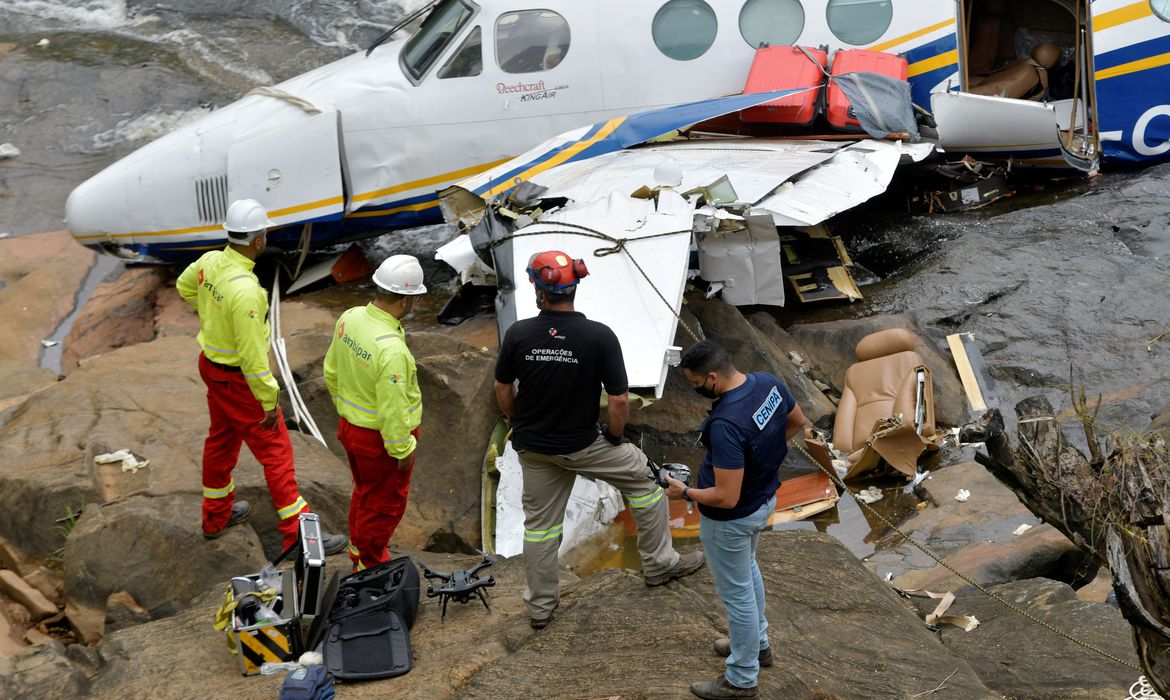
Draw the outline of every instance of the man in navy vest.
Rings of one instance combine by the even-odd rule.
[[[701,440],[707,451],[694,489],[670,477],[668,495],[696,502],[700,511],[701,539],[718,594],[727,609],[730,638],[715,641],[715,653],[726,657],[726,673],[712,681],[692,683],[690,690],[701,699],[756,698],[759,666],[772,666],[773,656],[766,633],[765,592],[755,556],[759,533],[764,530],[775,507],[779,479],[778,470],[787,453],[787,441],[801,430],[808,421],[785,385],[776,377],[762,371],[745,375],[736,369],[726,349],[708,339],[687,348],[680,361],[685,376],[698,394],[714,400],[712,411],[701,427]]]

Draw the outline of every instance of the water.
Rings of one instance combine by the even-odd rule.
[[[0,231],[16,234],[63,228],[64,200],[75,185],[164,132],[233,101],[255,86],[274,84],[342,57],[369,44],[421,0],[174,0],[164,3],[145,0],[0,0],[0,143],[11,142],[23,152],[18,158],[0,161]]]

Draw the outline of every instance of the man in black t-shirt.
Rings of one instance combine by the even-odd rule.
[[[622,437],[629,412],[627,377],[620,343],[611,329],[573,310],[577,283],[588,274],[584,263],[556,250],[533,255],[527,269],[541,313],[536,317],[515,322],[504,335],[495,372],[495,391],[501,409],[512,425],[512,441],[523,469],[525,522],[524,549],[528,587],[525,596],[533,628],[546,627],[559,600],[558,551],[562,537],[564,513],[577,474],[605,481],[621,491],[628,500],[638,528],[638,546],[646,585],[657,586],[699,570],[705,560],[702,551],[679,555],[672,546],[668,523],[668,501],[651,476],[644,453]],[[599,400],[602,387],[608,396],[606,430],[599,430]]]

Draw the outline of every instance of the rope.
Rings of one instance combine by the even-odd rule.
[[[679,324],[695,342],[701,341],[701,337],[684,322],[680,314],[674,309],[674,305],[668,301],[626,246],[629,243],[682,234],[692,234],[690,229],[667,232],[634,238],[617,238],[591,228],[571,223],[559,222],[554,225],[566,227],[562,229],[554,229],[535,232],[517,232],[502,237],[490,244],[493,249],[515,238],[558,233],[576,235],[608,241],[613,246],[597,248],[593,252],[594,257],[599,258],[624,252],[659,298],[677,320]]]
[[[1122,659],[1090,643],[1079,639],[1051,625],[989,590],[945,562],[938,556],[924,546],[915,541],[874,508],[860,499],[845,484],[835,471],[826,468],[806,451],[802,445],[793,443],[809,460],[829,476],[838,487],[855,498],[856,502],[883,523],[916,548],[963,581],[1002,605],[1055,634],[1068,640],[1084,648],[1136,671],[1143,671],[1140,666]],[[1136,696],[1144,700],[1148,696]]]
[[[1129,687],[1129,694],[1121,700],[1164,700],[1153,688],[1145,676],[1143,675],[1133,684]]]

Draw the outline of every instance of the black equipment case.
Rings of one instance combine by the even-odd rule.
[[[418,610],[420,585],[417,569],[409,557],[400,557],[381,565],[346,576],[341,581],[330,615],[323,651],[326,665],[336,678],[347,680],[362,680],[394,677],[409,672],[412,666],[409,632]]]

